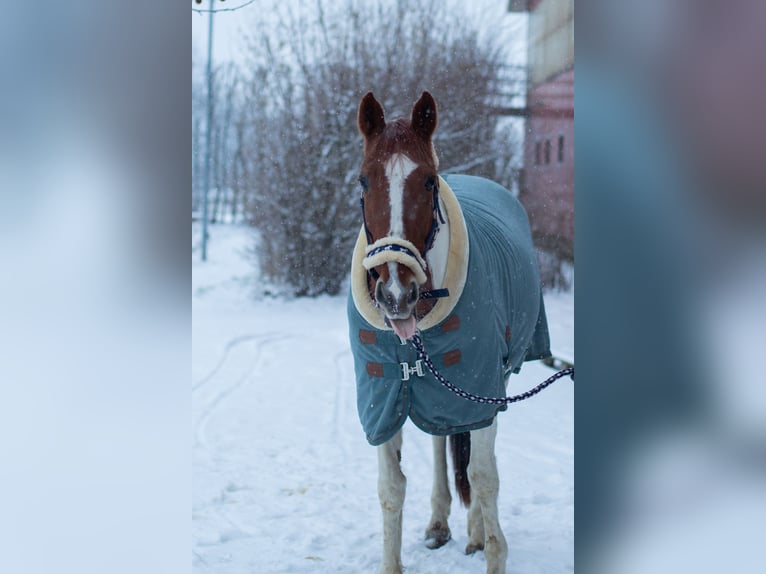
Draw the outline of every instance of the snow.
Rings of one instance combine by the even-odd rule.
[[[356,574],[377,571],[382,549],[382,525],[377,496],[377,450],[367,444],[356,414],[353,368],[347,337],[344,296],[295,299],[265,297],[251,250],[257,236],[245,226],[219,225],[210,227],[209,261],[199,262],[198,230],[193,229],[193,361],[192,365],[193,515],[193,568],[195,573],[238,574],[303,572]],[[500,416],[496,450],[501,480],[499,512],[509,547],[508,572],[526,574],[573,571],[574,506],[573,415],[574,386],[566,377],[533,399],[512,406]],[[437,551],[424,546],[424,531],[430,515],[431,439],[408,422],[404,427],[403,470],[408,479],[404,516],[402,559],[407,572],[430,574],[485,572],[484,554],[466,555],[466,513],[454,500],[450,520],[453,540]],[[546,295],[554,347],[573,359],[573,293]],[[540,363],[528,363],[509,383],[509,393],[525,391],[553,373]]]

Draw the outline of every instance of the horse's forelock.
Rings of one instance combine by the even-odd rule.
[[[417,164],[425,164],[435,169],[438,164],[431,139],[426,140],[416,134],[412,128],[409,121],[402,117],[388,124],[379,137],[372,151],[382,162],[395,154],[404,154]]]

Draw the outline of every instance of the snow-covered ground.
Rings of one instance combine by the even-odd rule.
[[[259,282],[251,251],[255,239],[251,230],[240,226],[212,226],[207,263],[200,263],[198,249],[193,250],[193,343],[192,383],[193,427],[193,568],[198,574],[359,573],[376,572],[380,560],[382,523],[377,498],[377,462],[375,449],[367,444],[357,417],[352,360],[347,339],[344,296],[292,300],[257,296]],[[572,572],[574,530],[573,385],[567,377],[530,400],[512,406],[499,416],[497,454],[501,483],[499,506],[501,523],[509,543],[508,572],[522,574]],[[408,422],[404,428],[403,469],[408,479],[404,516],[402,560],[408,572],[426,574],[483,573],[486,567],[482,552],[468,557],[462,552],[467,542],[465,511],[454,501],[451,520],[453,540],[438,550],[427,550],[423,533],[430,515],[431,439]],[[573,294],[565,293],[545,296],[554,351],[566,358],[573,358]],[[553,373],[540,363],[528,363],[509,381],[509,394],[528,389]]]

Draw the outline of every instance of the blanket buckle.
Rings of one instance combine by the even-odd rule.
[[[423,367],[423,363],[421,359],[417,359],[414,366],[411,367],[407,362],[401,362],[400,366],[402,370],[402,374],[401,381],[408,381],[412,375],[416,375],[419,377],[423,377],[425,374]]]

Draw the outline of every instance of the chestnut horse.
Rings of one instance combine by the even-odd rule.
[[[434,479],[431,501],[432,513],[426,532],[427,546],[437,549],[452,538],[448,524],[451,500],[447,477],[446,436],[450,435],[457,491],[468,510],[468,553],[483,549],[489,574],[505,573],[508,548],[498,518],[499,479],[494,451],[498,406],[473,404],[442,389],[413,357],[410,339],[419,331],[427,348],[454,383],[490,396],[504,395],[508,373],[518,371],[522,362],[549,355],[547,331],[534,252],[526,214],[510,192],[487,180],[468,176],[440,176],[432,137],[437,125],[437,104],[427,91],[414,105],[410,118],[386,122],[382,106],[370,92],[364,96],[358,109],[358,128],[365,142],[360,174],[363,223],[352,261],[352,292],[349,298],[349,321],[357,384],[357,405],[369,443],[378,446],[379,474],[378,489],[384,524],[382,574],[401,574],[402,512],[406,481],[400,467],[402,441],[401,426],[408,417],[419,427],[433,435]],[[516,238],[500,240],[485,231],[512,228]],[[512,260],[521,270],[507,271],[504,260]],[[457,334],[467,335],[467,341],[457,342]],[[490,223],[478,221],[478,213]]]

